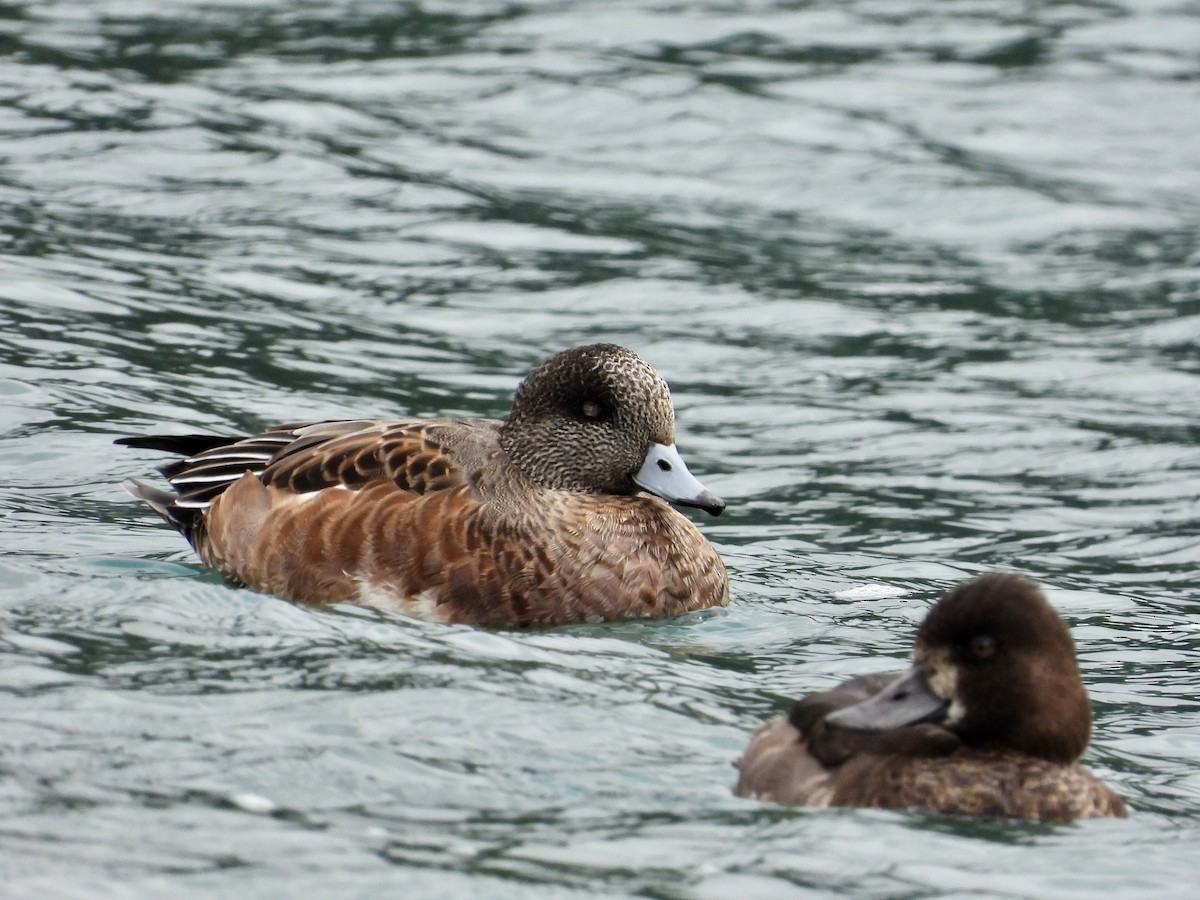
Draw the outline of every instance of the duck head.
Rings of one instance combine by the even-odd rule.
[[[1052,761],[1070,763],[1081,755],[1090,737],[1091,709],[1078,669],[1073,642],[1065,624],[1033,581],[1015,574],[991,573],[960,584],[935,604],[917,632],[913,668],[870,699],[829,714],[824,721],[839,728],[880,732],[922,722],[936,723],[957,735],[965,746],[1014,750]]]
[[[594,344],[560,352],[535,367],[517,389],[510,414],[501,427],[500,444],[516,466],[535,482],[547,488],[629,496],[645,490],[673,504],[696,507],[718,516],[726,504],[691,474],[675,446],[674,415],[669,389],[660,375],[635,353],[615,344]]]

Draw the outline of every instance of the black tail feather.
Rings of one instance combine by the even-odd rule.
[[[233,443],[241,438],[208,434],[187,434],[185,435],[156,435],[123,437],[115,440],[115,444],[141,449],[147,449],[173,453],[189,457],[213,448]]]
[[[193,529],[200,511],[195,509],[175,505],[178,495],[170,491],[160,489],[137,479],[130,478],[122,483],[122,487],[134,497],[145,502],[150,506],[171,525],[192,541]]]

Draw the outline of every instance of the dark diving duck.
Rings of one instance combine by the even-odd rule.
[[[917,632],[912,668],[906,673],[873,674],[855,678],[827,692],[807,696],[757,731],[736,766],[740,774],[735,790],[738,795],[782,803],[816,806],[918,808],[941,813],[1064,821],[1080,818],[1125,816],[1125,805],[1113,791],[1077,763],[1090,737],[1091,713],[1068,628],[1033,581],[1015,574],[990,573],[958,585],[933,606]]]

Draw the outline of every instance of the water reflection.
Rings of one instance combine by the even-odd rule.
[[[0,172],[0,524],[6,852],[15,897],[95,888],[256,895],[391,887],[428,896],[635,892],[703,896],[974,891],[1015,895],[1173,892],[1194,881],[1196,729],[1197,355],[1200,286],[1194,16],[1177,8],[1091,2],[994,10],[977,4],[336,3],[123,5],[66,3],[1,5],[4,157]],[[154,461],[112,451],[111,437],[132,431],[253,429],[278,421],[353,415],[503,415],[519,376],[551,351],[600,338],[631,344],[671,381],[688,462],[732,505],[720,522],[701,525],[727,557],[736,595],[729,612],[697,620],[501,635],[433,627],[351,610],[311,611],[224,586],[116,486]],[[892,814],[815,815],[736,802],[730,765],[750,729],[795,696],[857,673],[897,666],[927,603],[958,578],[1000,565],[1037,575],[1072,625],[1097,716],[1089,764],[1121,787],[1135,815],[1110,829],[1043,829]]]

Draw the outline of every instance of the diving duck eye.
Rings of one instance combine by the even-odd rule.
[[[993,655],[996,649],[996,643],[994,639],[987,635],[978,635],[971,640],[970,647],[971,651],[976,659],[985,659]]]
[[[600,405],[594,401],[584,401],[581,407],[581,412],[584,418],[591,419],[596,419],[600,417],[602,411]]]

